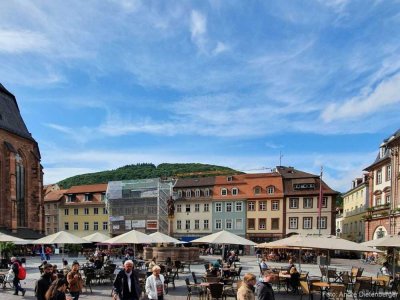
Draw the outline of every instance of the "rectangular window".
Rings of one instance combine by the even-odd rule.
[[[273,211],[279,211],[279,201],[275,201],[277,200],[273,201],[272,200],[271,209]]]
[[[68,195],[67,196],[67,202],[75,202],[76,200],[76,195],[74,194],[70,194]]]
[[[299,207],[299,198],[290,198],[289,201],[289,208],[292,209],[298,209]]]
[[[205,197],[209,197],[210,195],[210,190],[209,189],[205,189],[204,191],[204,195]]]
[[[181,204],[177,204],[177,212],[182,212],[182,205]]]
[[[193,228],[197,230],[200,229],[200,224],[199,226],[200,220],[195,220],[195,228]]]
[[[303,229],[312,229],[312,217],[303,217]]]
[[[222,212],[222,203],[218,202],[220,203],[216,203],[215,209],[216,207],[215,211],[218,212]]]
[[[386,166],[386,181],[390,181],[391,179],[391,172],[392,174],[391,169],[391,165],[387,165],[389,166]]]
[[[84,201],[92,201],[93,197],[93,195],[91,194],[85,194]]]
[[[298,217],[290,217],[289,220],[289,229],[298,229]]]
[[[74,230],[79,230],[79,227],[78,222],[74,222]]]
[[[108,222],[103,222],[103,230],[108,230]]]
[[[94,215],[98,215],[98,208],[93,208],[93,211]]]
[[[309,197],[304,197],[303,200],[303,208],[308,209],[313,207],[313,198]]]
[[[66,222],[64,224],[64,230],[69,231],[69,224],[70,223]]]
[[[248,204],[248,211],[255,211],[255,202],[253,201],[249,201]]]
[[[89,230],[89,222],[84,222],[84,230],[87,231]]]
[[[381,184],[382,182],[382,170],[380,169],[381,170],[377,170],[376,173],[377,174],[376,179],[376,184]]]
[[[181,220],[177,220],[177,229],[180,230],[182,229],[182,224]]]
[[[236,212],[242,212],[243,208],[243,203],[241,202],[236,202]]]
[[[185,225],[185,229],[188,230],[190,229],[190,222],[191,224],[190,220],[186,220]]]
[[[204,219],[203,224],[204,229],[209,229],[209,220],[205,220]]]
[[[222,220],[216,220],[215,223],[215,229],[222,229]]]
[[[191,196],[191,190],[186,190],[186,198],[190,198]]]
[[[231,230],[232,228],[232,220],[231,219],[227,219],[226,222],[226,228],[227,230]]]
[[[327,229],[327,217],[321,217],[321,218],[320,220],[318,216],[317,218],[317,229],[322,228],[320,229]],[[358,224],[356,223],[355,223],[356,225]],[[321,227],[320,226],[321,224]]]
[[[255,230],[255,220],[254,218],[250,218],[248,219],[247,220],[247,226],[249,230]]]
[[[98,222],[94,222],[93,225],[93,229],[94,231],[98,231],[99,227],[98,224]]]
[[[196,189],[195,192],[195,196],[196,198],[200,197],[201,194],[199,189]]]
[[[195,212],[200,212],[200,204],[195,204]]]
[[[221,190],[221,194],[222,196],[226,196],[227,194],[227,189],[226,188],[222,188]]]
[[[260,218],[259,220],[258,218],[259,228],[261,230],[265,230],[266,228],[266,219],[264,218]]]
[[[236,219],[235,229],[238,230],[242,230],[243,228],[243,219]]]
[[[74,211],[74,215],[78,215],[79,209],[75,208]]]
[[[89,208],[84,208],[84,215],[89,215]]]
[[[238,189],[236,188],[232,188],[232,195],[238,195]]]
[[[64,210],[64,215],[69,215],[69,209],[67,208],[65,209]]]
[[[185,210],[186,212],[190,212],[190,204],[186,204],[186,209]]]
[[[104,207],[103,210],[103,215],[107,215],[108,213],[107,208]]]
[[[271,230],[279,230],[279,218],[272,218],[271,221]]]
[[[268,187],[267,192],[269,194],[274,194],[274,187],[270,186],[272,187]]]
[[[259,211],[266,211],[267,209],[267,202],[265,201],[260,201],[259,204]]]
[[[210,204],[206,203],[204,205],[204,212],[209,212],[209,205]]]
[[[226,212],[232,212],[232,203],[231,202],[227,202],[226,205]]]
[[[322,202],[321,200],[322,208],[327,208],[328,204],[328,197],[322,197]]]

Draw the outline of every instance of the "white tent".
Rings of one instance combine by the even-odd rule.
[[[110,239],[110,237],[106,235],[99,232],[97,232],[90,235],[86,236],[85,236],[82,238],[90,242],[95,243],[101,243],[105,241],[106,240]]]
[[[176,239],[168,235],[164,234],[160,232],[156,232],[148,235],[150,236],[157,240],[157,243],[171,243],[178,244],[187,243]]]
[[[60,232],[55,233],[39,239],[37,240],[31,241],[35,244],[81,244],[90,243],[90,242],[84,239],[67,232],[63,231],[58,231]]]
[[[133,230],[130,231],[125,233],[117,236],[113,238],[103,241],[103,243],[110,244],[146,244],[157,243],[157,240],[154,238],[139,231]]]

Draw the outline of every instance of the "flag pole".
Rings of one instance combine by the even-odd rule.
[[[319,191],[318,208],[318,234],[320,237],[321,233],[321,225],[322,221],[321,219],[322,201],[323,194],[322,187],[322,180],[323,172],[323,168],[321,165],[320,180]]]

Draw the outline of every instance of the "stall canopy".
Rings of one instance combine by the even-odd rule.
[[[157,243],[157,240],[154,238],[139,231],[135,230],[131,230],[131,231],[125,233],[117,236],[113,238],[103,241],[103,243],[108,244],[146,244]]]
[[[37,240],[33,241],[33,243],[38,244],[80,244],[91,243],[91,242],[79,237],[67,232],[63,231],[59,231],[59,232],[52,234]]]
[[[99,232],[97,232],[90,235],[84,237],[82,238],[90,242],[95,243],[101,243],[105,241],[106,240],[110,239],[110,237],[106,235]]]
[[[186,243],[183,241],[181,241],[174,238],[168,235],[164,234],[160,232],[156,232],[148,235],[157,240],[157,243],[164,243],[168,244],[169,243],[179,244]]]

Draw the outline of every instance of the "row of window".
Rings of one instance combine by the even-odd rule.
[[[83,208],[83,215],[90,215],[90,208]],[[94,215],[98,215],[99,213],[99,208],[95,207],[93,209],[93,213]],[[73,215],[79,215],[79,208],[74,208],[73,211]],[[65,208],[64,211],[64,215],[69,215],[70,211],[70,209],[69,208]],[[102,211],[103,215],[107,215],[108,213],[107,209],[104,207],[103,206]]]
[[[89,222],[84,222],[83,225],[83,230],[87,231],[92,230],[99,230],[99,222],[93,222],[92,227],[92,229],[90,229]],[[102,222],[102,230],[108,230],[108,222]],[[70,231],[70,224],[69,222],[65,222],[64,225],[64,230],[68,231],[69,229]],[[79,223],[77,222],[73,222],[73,230],[79,230]]]
[[[176,223],[177,230],[183,230],[181,229],[190,230],[192,229],[197,230],[201,230],[199,229],[208,230],[209,228],[209,220],[203,220],[202,224],[200,220],[194,220],[194,222],[192,225],[192,220],[177,220]],[[234,229],[239,230],[243,230],[243,219],[229,219],[225,220],[217,219],[214,224],[214,228],[217,230],[223,230],[221,229],[232,230]],[[183,227],[184,224],[184,229]],[[224,224],[224,229],[223,227]]]
[[[124,207],[120,207],[112,208],[111,211],[111,215],[136,215],[134,214],[142,215],[147,214],[156,215],[157,213],[157,206],[153,205],[155,206],[140,206]]]
[[[193,195],[197,198],[202,196],[206,197],[210,197],[211,193],[211,190],[207,188],[203,190],[197,189],[194,190],[194,194]],[[182,198],[183,194],[184,191],[185,193],[185,198],[190,198],[192,197],[192,190],[189,189],[185,190],[177,190],[178,198]]]
[[[303,217],[302,220],[303,225],[302,228],[305,229],[312,229],[313,227],[313,217]],[[319,217],[317,217],[316,220],[317,223],[316,226],[317,229],[321,228],[322,229],[327,229],[327,217],[321,217],[321,221]],[[299,223],[299,217],[290,217],[289,220],[289,229],[298,229]]]
[[[258,211],[266,211],[267,209],[267,203],[270,202],[271,204],[271,210],[274,211],[278,211],[279,209],[279,200],[274,200],[272,201],[258,201]],[[248,201],[247,205],[248,211],[256,211],[256,201]]]
[[[77,195],[75,194],[68,194],[67,197],[66,202],[68,203],[72,202],[76,202],[77,200]],[[94,197],[94,195],[90,193],[85,193],[84,196],[83,200],[86,202],[88,202],[93,201]],[[107,194],[103,193],[101,195],[101,200],[103,203],[106,199],[106,195]]]
[[[267,228],[267,219],[265,218],[260,218],[256,219],[252,218],[248,218],[250,219],[247,219],[247,226],[248,230],[254,230],[258,228],[258,230],[266,230]],[[279,230],[279,224],[280,218],[271,218],[271,230]],[[257,227],[256,220],[258,224],[258,226]]]
[[[305,209],[309,209],[313,208],[314,197],[303,197],[303,208]],[[289,198],[289,208],[292,209],[298,209],[299,207],[300,199],[298,198]],[[328,198],[326,197],[322,197],[321,206],[323,208],[327,208],[328,200]],[[318,198],[317,200],[317,208],[319,207]]]
[[[344,224],[343,227],[343,232],[344,234],[349,233],[355,232],[354,233],[358,232],[363,232],[364,230],[362,221],[357,222],[356,220],[353,227],[353,222],[352,222],[348,224]]]

